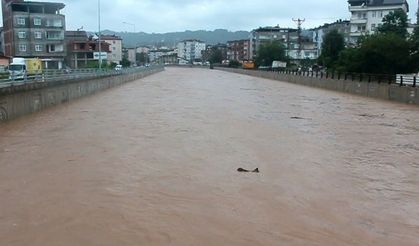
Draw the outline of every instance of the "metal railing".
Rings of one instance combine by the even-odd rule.
[[[42,83],[59,81],[61,82],[85,79],[89,79],[102,77],[123,75],[137,73],[142,71],[146,71],[158,67],[154,66],[152,67],[139,67],[125,68],[120,70],[110,69],[75,69],[71,70],[67,69],[55,70],[45,70],[40,73],[32,74],[27,74],[21,78],[13,77],[5,79],[0,79],[0,88],[3,88],[27,84]]]
[[[396,75],[376,74],[354,73],[329,72],[317,71],[309,71],[287,70],[275,71],[271,70],[270,72],[276,72],[276,73],[292,75],[325,79],[331,79],[349,81],[355,81],[371,83],[371,82],[393,84],[397,84],[400,86],[407,86],[416,87],[418,83],[418,75],[412,74],[400,74]]]

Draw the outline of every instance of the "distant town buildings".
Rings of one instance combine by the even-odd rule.
[[[344,36],[345,43],[349,46],[355,44],[361,36],[375,33],[377,28],[381,26],[384,16],[398,9],[409,12],[409,6],[406,0],[348,0],[349,9],[351,16],[350,20],[341,20],[331,23],[327,23],[317,28],[307,29],[286,28],[277,26],[269,27],[262,27],[252,30],[249,38],[229,41],[223,44],[207,44],[201,40],[189,39],[176,43],[175,47],[147,46],[139,46],[128,48],[123,48],[123,41],[121,37],[114,35],[101,35],[101,51],[107,53],[104,62],[120,64],[125,57],[132,65],[145,65],[149,63],[168,64],[202,64],[207,61],[217,52],[217,59],[237,61],[241,62],[255,60],[257,53],[261,46],[270,42],[279,42],[283,44],[287,55],[291,61],[297,64],[305,59],[316,60],[321,54],[321,49],[325,35],[335,29]],[[3,60],[15,57],[33,58],[38,56],[42,61],[45,69],[60,69],[66,66],[77,68],[93,66],[98,62],[99,52],[98,36],[91,37],[86,31],[66,31],[65,17],[61,12],[65,6],[63,3],[19,0],[2,0],[3,28],[0,27],[0,53]],[[415,27],[414,23],[409,23],[408,32],[412,33]]]
[[[171,56],[176,54],[176,53],[175,49],[170,49],[166,47],[164,47],[157,49],[153,49],[149,51],[148,56],[149,54],[149,61],[152,62],[159,63],[158,60],[162,57],[167,56]]]
[[[107,59],[109,63],[113,63],[120,64],[122,60],[123,56],[123,52],[122,47],[123,47],[122,42],[122,38],[118,36],[114,35],[102,35],[100,39],[107,43],[108,43],[110,47],[109,46],[110,52],[108,53],[108,57]]]
[[[181,63],[185,63],[186,62],[190,64],[197,60],[201,60],[203,51],[205,51],[206,47],[205,43],[199,40],[192,39],[190,40],[185,40],[181,42],[179,42],[177,46],[178,56],[180,58]]]
[[[65,26],[65,16],[59,12],[66,6],[62,3],[44,2],[40,2],[17,0],[2,0],[3,25],[4,37],[4,54],[8,57],[37,57],[41,59],[45,68],[62,69],[66,51],[64,38]]]
[[[377,28],[381,26],[383,18],[388,14],[393,11],[400,9],[408,13],[409,11],[409,6],[406,0],[348,0],[349,6],[349,11],[351,12],[350,27],[350,38],[349,42],[353,44],[356,43],[361,36],[375,33]]]

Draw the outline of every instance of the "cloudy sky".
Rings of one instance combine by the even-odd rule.
[[[210,30],[221,28],[234,31],[239,30],[250,30],[261,26],[274,25],[278,24],[283,27],[296,27],[293,18],[305,18],[304,27],[308,28],[317,26],[327,22],[332,22],[338,19],[349,19],[347,0],[264,0],[260,1],[250,0],[123,0],[101,0],[102,14],[102,28],[117,31],[134,31],[134,25],[124,24],[124,22],[135,24],[136,31],[153,32],[157,33],[190,30]],[[67,5],[63,12],[66,16],[68,30],[83,27],[89,31],[97,30],[97,16],[98,0],[57,0],[47,2],[63,2]],[[417,8],[417,0],[408,0],[411,10],[410,16],[414,21]]]

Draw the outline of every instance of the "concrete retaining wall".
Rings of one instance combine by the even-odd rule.
[[[136,73],[104,77],[80,81],[59,81],[44,83],[38,83],[28,84],[0,90],[0,123],[6,121],[14,119],[21,116],[39,111],[49,107],[74,100],[78,98],[93,94],[97,92],[111,88],[125,83],[139,79],[164,70],[163,66],[156,68],[155,67]]]
[[[396,84],[391,84],[371,82],[372,83],[347,80],[342,80],[310,77],[300,76],[298,75],[282,74],[275,72],[226,68],[216,68],[219,70],[237,73],[247,75],[264,78],[287,82],[308,86],[331,90],[381,99],[394,101],[403,103],[419,105],[419,87],[400,86]]]

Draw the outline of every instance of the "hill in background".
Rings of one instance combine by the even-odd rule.
[[[103,34],[114,34],[123,38],[124,47],[133,47],[145,45],[165,46],[172,47],[182,40],[189,39],[197,39],[205,42],[208,44],[226,43],[228,41],[234,40],[245,39],[249,38],[250,32],[244,31],[239,31],[233,32],[223,29],[219,29],[212,31],[207,31],[201,30],[195,31],[175,32],[159,34],[157,33],[146,33],[142,32],[138,33],[122,32],[116,32],[108,30],[103,31]]]

